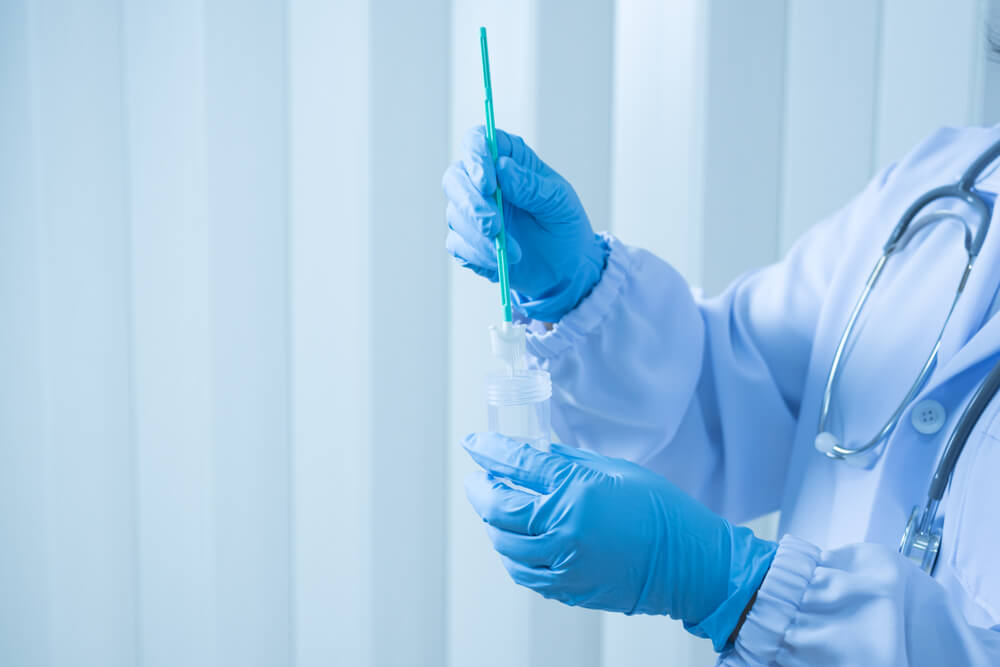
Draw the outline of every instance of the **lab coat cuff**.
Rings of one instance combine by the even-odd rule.
[[[591,292],[571,311],[565,315],[548,331],[540,323],[534,322],[527,327],[527,350],[535,357],[543,360],[555,358],[578,343],[599,327],[619,299],[628,278],[632,262],[624,245],[610,234],[602,233],[600,237],[609,249],[606,264],[600,279]]]
[[[770,568],[757,594],[756,600],[746,618],[733,647],[720,657],[719,665],[767,665],[781,662],[781,654],[785,647],[785,635],[793,624],[803,598],[813,578],[820,556],[820,548],[793,536],[785,536],[781,541]]]

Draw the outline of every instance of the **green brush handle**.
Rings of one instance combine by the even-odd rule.
[[[505,322],[512,322],[512,308],[510,290],[505,227],[504,222],[502,196],[499,180],[497,179],[495,197],[499,212],[499,231],[494,241],[497,259],[498,276]],[[480,27],[480,36],[483,76],[485,91],[486,136],[494,167],[498,159],[493,104],[486,31],[485,27]]]

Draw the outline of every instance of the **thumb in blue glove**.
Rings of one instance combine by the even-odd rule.
[[[499,218],[494,196],[498,178],[502,190],[510,267],[510,279],[518,308],[528,316],[541,321],[556,322],[579,303],[599,280],[607,253],[606,245],[594,232],[577,194],[566,180],[542,161],[520,137],[497,130],[498,158],[494,166],[486,143],[484,128],[478,127],[467,133],[462,143],[460,159],[448,168],[442,180],[443,189],[449,200],[446,213],[449,230],[445,247],[462,265],[493,281],[498,279],[493,241],[499,231]]]
[[[763,579],[776,549],[776,544],[756,538],[749,529],[731,525],[657,474],[633,463],[555,444],[550,452],[542,452],[493,432],[470,435],[461,443],[483,470],[466,478],[466,492],[470,502],[486,524],[486,531],[507,570],[515,582],[567,604],[627,613],[664,614],[683,620],[688,631],[711,639],[716,650],[722,650]],[[505,480],[535,493],[513,488]]]

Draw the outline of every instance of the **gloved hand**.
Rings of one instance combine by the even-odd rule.
[[[767,571],[777,547],[774,543],[757,539],[749,529],[731,526],[664,478],[636,464],[556,444],[546,453],[492,432],[468,435],[462,444],[485,472],[475,472],[466,479],[466,493],[474,508],[487,524],[486,531],[515,582],[567,604],[627,613],[666,614],[683,621],[690,632],[711,639],[716,649],[721,651]],[[534,495],[505,484],[503,478],[541,495]]]
[[[607,247],[594,232],[576,193],[567,181],[538,158],[520,137],[497,130],[498,158],[494,169],[486,141],[484,128],[480,126],[467,133],[462,143],[461,158],[446,170],[442,183],[448,202],[446,214],[449,229],[445,247],[462,265],[494,282],[498,281],[494,240],[499,230],[499,220],[495,197],[496,180],[499,175],[504,205],[504,222],[507,235],[510,284],[519,310],[531,318],[547,322],[556,322],[579,303],[599,280],[607,253]]]

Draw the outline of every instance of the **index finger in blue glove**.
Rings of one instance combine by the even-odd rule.
[[[524,534],[540,534],[545,532],[545,516],[543,516],[541,497],[513,488],[482,471],[476,471],[465,478],[465,487],[467,498],[475,510],[485,522],[502,530]]]
[[[518,485],[544,494],[551,493],[573,475],[577,465],[571,460],[564,457],[540,451],[527,444],[516,441],[496,433],[472,433],[462,440],[462,445],[474,460],[486,471],[498,477],[508,479]]]

